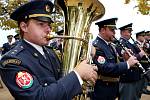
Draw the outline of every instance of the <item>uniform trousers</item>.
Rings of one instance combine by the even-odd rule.
[[[123,83],[119,83],[119,100],[140,100],[141,92],[143,85],[143,80],[142,79],[134,82]]]
[[[105,82],[98,80],[96,83],[94,90],[93,97],[92,95],[92,100],[114,100],[118,97],[119,91],[119,83],[117,82]]]

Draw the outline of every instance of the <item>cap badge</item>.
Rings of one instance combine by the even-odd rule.
[[[97,63],[104,64],[105,62],[105,58],[103,56],[99,56],[97,60],[99,62]]]
[[[24,89],[30,88],[33,84],[33,78],[29,73],[25,71],[20,71],[22,72],[18,72],[16,76],[16,82],[18,86]]]
[[[45,9],[48,13],[50,13],[50,9],[49,5],[47,5],[46,4]]]

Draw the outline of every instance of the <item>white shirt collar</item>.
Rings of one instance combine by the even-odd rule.
[[[30,42],[24,39],[25,41],[31,45],[43,55],[44,55],[44,52],[42,47],[33,43]]]
[[[137,40],[137,42],[140,47],[144,47],[145,40],[144,42],[141,42]]]
[[[97,36],[102,39],[107,45],[110,43],[105,40],[99,35]]]

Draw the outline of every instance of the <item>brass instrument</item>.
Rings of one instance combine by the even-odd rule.
[[[64,37],[70,36],[71,37],[76,37],[73,39],[65,39],[63,44],[64,48],[68,48],[64,50],[63,62],[64,68],[64,75],[68,74],[68,72],[72,71],[74,67],[75,67],[79,60],[80,56],[81,48],[84,42],[83,41],[83,40],[87,40],[88,42],[87,35],[90,26],[92,22],[100,18],[104,15],[105,11],[104,6],[97,0],[56,0],[56,5],[60,6],[64,13],[65,19],[65,28]]]
[[[85,44],[83,40],[87,40],[88,42],[87,35],[90,26],[92,22],[100,18],[104,15],[105,11],[104,6],[97,0],[56,0],[55,3],[63,10],[65,19],[65,29],[64,36],[77,37],[73,39],[65,39],[63,45],[64,48],[68,48],[66,49],[64,49],[63,61],[64,69],[64,75],[68,74],[68,72],[72,71],[75,66],[76,66],[80,59],[80,57],[81,47]],[[80,41],[79,39],[80,37]]]
[[[88,33],[91,24],[92,22],[101,18],[105,13],[105,9],[103,5],[97,0],[55,0],[55,6],[59,8],[59,11],[63,11],[63,14],[65,18],[64,27],[64,34],[63,36],[59,36],[59,38],[64,38],[63,47],[64,50],[63,55],[63,71],[64,75],[68,74],[69,72],[73,70],[76,65],[80,62],[82,58],[81,58],[83,54],[84,55],[86,55],[88,50],[88,46],[89,36],[88,38],[89,31]],[[54,37],[50,35],[46,37],[49,39],[54,38],[58,38],[58,36]],[[76,97],[81,100],[85,100],[87,98],[80,97]],[[82,55],[81,56],[81,53],[82,51]],[[63,10],[60,10],[61,9]]]
[[[47,40],[54,39],[52,38],[57,38],[70,39],[74,39],[82,41],[86,43],[88,43],[88,41],[83,39],[83,38],[71,36],[58,35],[56,35],[48,34],[47,36]]]

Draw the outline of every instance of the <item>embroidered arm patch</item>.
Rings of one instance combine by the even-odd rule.
[[[17,73],[16,78],[16,82],[19,87],[23,89],[25,89],[30,88],[33,84],[33,78],[28,72],[24,71],[21,71]]]
[[[99,56],[97,60],[99,62],[97,63],[104,64],[106,60],[105,59],[103,56]]]
[[[21,64],[21,61],[17,59],[9,59],[5,60],[2,64],[4,66],[8,64],[12,64],[19,65]]]

